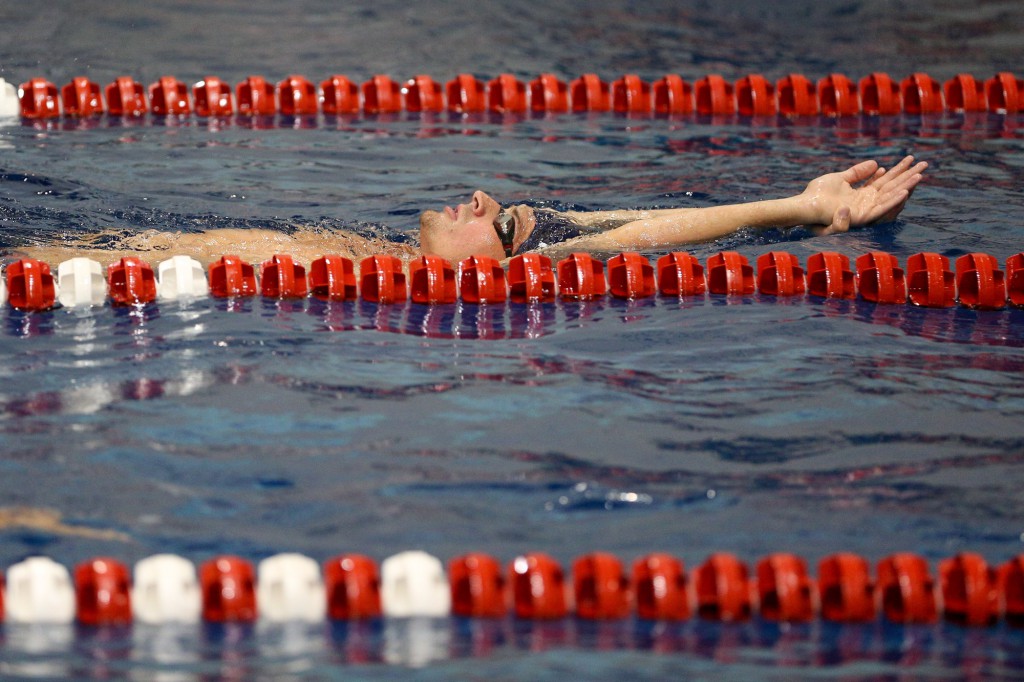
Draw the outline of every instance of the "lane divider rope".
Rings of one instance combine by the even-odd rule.
[[[758,560],[753,570],[731,553],[714,553],[689,574],[680,558],[657,552],[636,558],[629,575],[616,555],[600,552],[586,554],[573,561],[570,584],[560,563],[542,552],[517,555],[504,570],[496,557],[473,552],[449,560],[447,570],[439,559],[422,551],[408,551],[387,558],[379,566],[367,556],[346,553],[319,563],[307,556],[287,552],[264,559],[256,566],[239,556],[219,555],[196,567],[191,561],[173,554],[157,554],[136,562],[132,576],[124,563],[105,556],[78,563],[71,575],[66,567],[45,556],[33,556],[9,567],[0,605],[0,617],[15,623],[79,623],[96,626],[133,623],[291,621],[341,620],[417,616],[548,620],[572,617],[589,620],[642,619],[656,621],[683,621],[693,617],[722,622],[746,621],[755,617],[774,622],[809,622],[817,618],[841,623],[868,623],[883,618],[895,624],[928,624],[941,619],[966,626],[989,627],[1002,620],[1015,627],[1024,627],[1024,555],[1019,555],[994,568],[975,553],[961,553],[938,562],[937,581],[924,557],[911,553],[896,553],[878,562],[873,576],[866,558],[849,552],[830,555],[820,560],[816,580],[810,576],[805,559],[791,553],[773,553]]]
[[[554,264],[548,256],[532,253],[513,256],[506,269],[496,259],[476,255],[462,260],[457,267],[437,256],[419,256],[407,264],[391,255],[375,255],[362,259],[357,272],[353,260],[337,255],[322,255],[306,267],[287,254],[276,254],[256,268],[235,255],[224,255],[206,270],[190,256],[175,256],[161,262],[155,270],[139,257],[124,257],[105,270],[98,261],[80,257],[59,263],[55,275],[48,263],[25,257],[8,265],[0,282],[0,300],[21,311],[44,311],[59,306],[137,305],[193,297],[241,298],[259,295],[276,300],[312,297],[328,301],[363,300],[377,304],[413,303],[429,305],[464,303],[495,305],[563,300],[586,301],[612,296],[623,299],[717,295],[749,296],[757,292],[764,296],[860,299],[871,303],[946,308],[956,305],[976,310],[998,310],[1009,306],[1024,307],[1024,252],[1006,258],[1004,270],[993,255],[972,252],[958,257],[952,270],[949,258],[937,253],[917,253],[906,259],[905,269],[894,255],[877,250],[858,256],[852,268],[849,256],[835,252],[819,252],[808,257],[805,269],[794,255],[784,251],[770,251],[756,258],[756,271],[745,256],[732,250],[711,255],[703,265],[688,252],[670,252],[652,262],[638,253],[621,253],[604,262],[586,253],[574,253]]]
[[[380,73],[359,85],[344,75],[332,75],[316,85],[302,75],[291,75],[274,84],[261,76],[250,76],[234,86],[211,75],[189,87],[175,76],[165,76],[146,87],[129,76],[121,76],[103,88],[84,76],[76,77],[60,88],[43,77],[30,78],[17,88],[0,77],[0,116],[20,116],[26,120],[81,119],[107,114],[112,117],[174,116],[183,117],[275,116],[298,117],[396,114],[401,112],[471,114],[488,112],[506,114],[585,112],[614,112],[619,114],[673,116],[679,115],[802,116],[907,115],[983,112],[1013,114],[1024,111],[1024,80],[1005,70],[983,81],[963,72],[941,84],[926,73],[916,72],[897,82],[885,72],[874,72],[855,82],[842,73],[832,73],[814,82],[802,74],[791,73],[773,83],[760,74],[750,74],[733,82],[713,73],[691,83],[674,73],[650,83],[631,73],[608,83],[592,72],[567,82],[547,72],[526,83],[507,72],[486,82],[465,72],[442,85],[427,75],[419,75],[400,83]]]

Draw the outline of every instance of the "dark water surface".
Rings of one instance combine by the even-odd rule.
[[[177,552],[198,563],[225,552],[255,560],[286,550],[323,558],[352,550],[377,558],[418,547],[445,559],[475,549],[508,561],[520,551],[544,551],[566,564],[585,551],[611,551],[626,561],[649,551],[671,551],[695,567],[712,551],[728,550],[751,562],[772,551],[795,551],[811,563],[838,550],[858,551],[873,562],[895,551],[917,551],[932,563],[961,551],[979,552],[995,565],[1020,552],[1024,527],[1024,312],[933,310],[851,303],[711,298],[500,307],[196,301],[129,310],[60,310],[40,315],[0,311],[0,506],[56,509],[70,528],[0,527],[0,566],[40,552],[68,565],[101,554],[132,562],[156,552]],[[0,129],[0,244],[9,249],[102,229],[196,231],[223,226],[289,228],[297,224],[411,235],[419,210],[456,202],[479,186],[506,200],[542,199],[594,208],[707,205],[796,193],[809,178],[869,156],[888,162],[913,152],[934,166],[899,222],[818,240],[803,232],[744,234],[690,249],[701,259],[728,247],[753,258],[775,248],[805,257],[817,251],[961,254],[981,250],[1002,259],[1024,249],[1024,121],[1020,116],[947,116],[794,121],[628,119],[609,115],[529,119],[374,118],[271,121],[267,128],[201,119],[34,126],[14,121]],[[723,76],[889,72],[898,78],[920,69],[941,80],[965,70],[982,79],[1004,69],[1022,74],[1019,3],[530,3],[68,3],[1,5],[0,76],[16,84],[40,74],[59,84],[82,73],[103,84],[127,72],[146,84],[168,73],[190,83],[212,73],[233,83],[255,72],[267,77],[430,73],[440,82],[460,72],[576,75]],[[281,628],[102,631],[4,626],[0,672],[4,677],[176,679],[391,678],[394,666],[344,667],[361,660],[429,666],[416,674],[429,678],[560,679],[574,678],[815,679],[1016,678],[1023,643],[1020,630],[925,628],[683,624],[467,622],[451,621]]]

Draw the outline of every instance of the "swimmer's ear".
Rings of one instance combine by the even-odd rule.
[[[851,212],[850,208],[846,206],[842,206],[837,209],[829,226],[815,228],[813,231],[816,236],[821,236],[839,233],[844,233],[848,231],[850,226]]]

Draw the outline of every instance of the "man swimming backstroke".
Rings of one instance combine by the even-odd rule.
[[[17,253],[54,264],[75,256],[86,256],[108,263],[128,255],[159,258],[165,255],[189,255],[206,264],[231,253],[251,262],[261,262],[276,253],[287,253],[299,262],[307,263],[329,252],[357,260],[366,256],[385,253],[409,260],[419,255],[437,255],[456,263],[472,255],[504,259],[521,252],[583,252],[666,251],[688,244],[715,240],[745,228],[784,228],[804,225],[818,234],[835,234],[857,227],[896,219],[929,165],[907,156],[888,170],[873,160],[865,160],[843,171],[827,174],[812,180],[801,193],[785,198],[709,207],[647,210],[577,211],[560,212],[523,205],[503,206],[483,191],[475,191],[468,202],[420,214],[420,247],[344,231],[319,232],[300,228],[291,233],[265,229],[215,229],[199,233],[175,233],[152,230],[94,247],[85,242],[25,248]]]

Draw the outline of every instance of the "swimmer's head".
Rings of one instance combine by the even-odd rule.
[[[507,218],[498,219],[501,214],[511,217],[511,243],[513,255],[533,231],[535,221],[532,208],[524,205],[502,208],[492,197],[481,191],[475,191],[469,203],[461,204],[454,208],[447,206],[441,211],[426,211],[420,215],[420,239],[421,249],[424,254],[441,256],[454,264],[472,255],[487,256],[501,260],[507,256],[495,224],[497,220],[500,225],[509,223]]]

